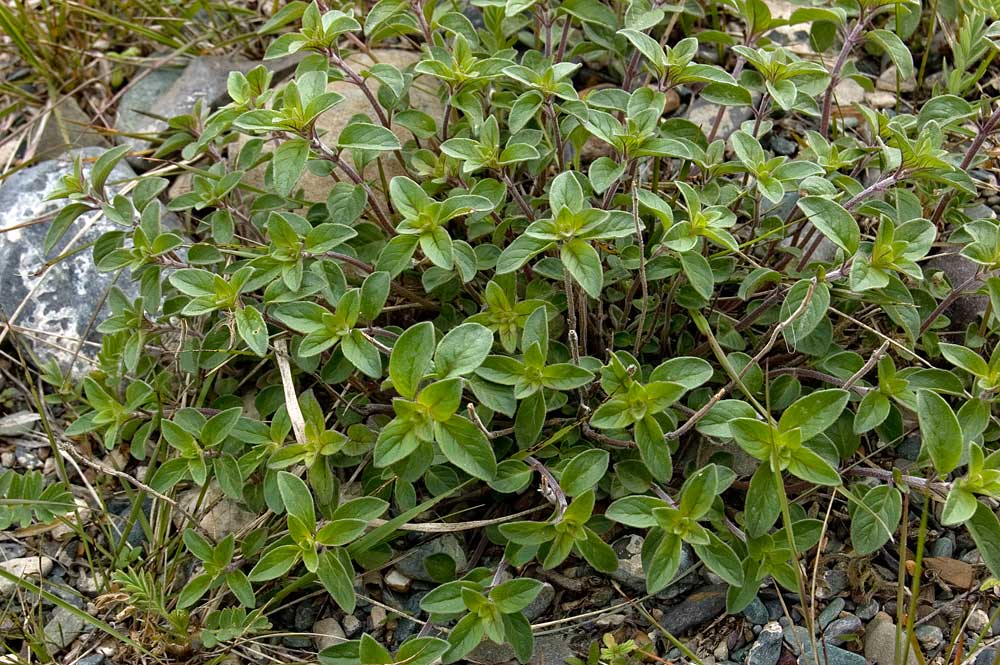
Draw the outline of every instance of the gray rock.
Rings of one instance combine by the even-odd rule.
[[[108,147],[108,143],[100,133],[91,127],[92,121],[80,108],[76,101],[70,97],[65,97],[59,101],[46,113],[41,116],[41,123],[37,129],[35,155],[39,159],[52,159],[71,149],[91,146]]]
[[[747,656],[746,665],[776,665],[780,657],[782,646],[782,639],[783,631],[781,625],[776,622],[769,622],[763,628],[757,640],[751,647]]]
[[[316,622],[312,627],[313,637],[317,650],[321,651],[327,648],[341,643],[346,640],[346,634],[338,621],[335,618],[329,617]]]
[[[952,558],[955,550],[955,542],[953,537],[949,534],[945,534],[934,541],[930,548],[930,555],[934,557],[947,558]]]
[[[193,59],[166,89],[153,99],[150,99],[168,75],[159,79],[156,86],[151,83],[148,90],[144,90],[141,97],[136,92],[136,100],[129,102],[128,110],[132,113],[121,120],[123,124],[120,130],[127,129],[129,133],[153,136],[167,129],[167,119],[179,115],[189,114],[200,100],[206,108],[213,109],[229,101],[227,85],[229,73],[235,71],[246,73],[259,64],[265,64],[278,79],[292,69],[302,57],[289,57],[263,63],[236,59],[224,56],[202,56]],[[134,152],[147,151],[151,145],[150,141],[137,137],[121,136],[121,142],[131,145]],[[148,164],[133,157],[132,162],[136,168],[148,168]],[[144,115],[139,111],[145,111],[152,115]],[[143,103],[149,103],[148,107],[143,107]]]
[[[0,568],[14,576],[28,581],[37,584],[40,578],[44,578],[52,571],[54,560],[46,556],[29,556],[21,558],[7,560],[0,563]],[[8,595],[17,588],[17,584],[3,576],[0,580],[0,597]]]
[[[809,649],[810,639],[808,630],[801,626],[787,625],[787,618],[783,623],[784,627],[783,632],[783,638],[785,643],[794,655],[799,655],[803,649]]]
[[[868,665],[864,656],[838,647],[827,643],[822,643],[817,645],[820,652],[818,658],[813,656],[811,644],[806,644],[804,648],[804,653],[800,655],[798,661],[799,665]]]
[[[973,292],[982,286],[982,281],[974,279],[980,266],[956,252],[936,256],[927,263],[924,271],[925,277],[932,278],[936,272],[943,272],[951,288],[958,288],[969,280],[973,280],[963,291],[967,294]],[[970,324],[978,321],[989,301],[988,297],[984,295],[961,295],[944,312],[952,320],[953,325],[963,329]]]
[[[916,628],[914,634],[926,653],[930,653],[936,650],[944,641],[944,635],[942,629],[937,626],[929,624],[925,624]]]
[[[756,596],[747,607],[742,612],[743,616],[749,620],[753,625],[763,625],[769,621],[769,613],[764,603]]]
[[[1000,656],[997,649],[988,648],[982,651],[975,657],[974,665],[994,665]]]
[[[771,137],[770,145],[771,149],[776,155],[791,156],[797,152],[798,146],[795,142],[781,136],[776,136]]]
[[[861,619],[854,615],[848,615],[831,622],[824,630],[824,637],[828,642],[839,643],[853,639],[861,635],[862,629],[862,623]]]
[[[105,656],[99,653],[94,653],[75,661],[75,665],[103,665],[105,661]]]
[[[989,615],[984,610],[977,608],[971,612],[967,621],[966,628],[967,630],[977,634],[981,632],[990,625]]]
[[[362,623],[358,618],[353,615],[347,615],[340,622],[345,633],[349,638],[354,636],[362,629]]]
[[[832,599],[847,589],[849,582],[847,571],[838,568],[825,571],[822,577],[822,583],[818,589],[816,594],[819,599]]]
[[[312,629],[315,632],[319,632],[314,630],[321,607],[320,603],[306,602],[296,604],[293,622],[293,628],[297,631],[307,631]]]
[[[706,137],[710,134],[720,107],[699,98],[695,102],[688,111],[687,119],[701,128]],[[742,123],[750,118],[752,114],[751,108],[743,106],[726,107],[714,139],[727,139]]]
[[[222,490],[213,480],[206,490],[204,499],[201,503],[200,527],[211,537],[216,540],[220,540],[230,533],[237,533],[248,527],[258,516],[254,513],[246,510],[237,502],[223,495]],[[201,493],[201,488],[194,488],[180,494],[178,498],[181,505],[190,512],[194,513]],[[182,516],[177,520],[180,523]]]
[[[884,612],[879,612],[866,628],[864,638],[864,655],[866,660],[873,665],[895,665],[896,628],[890,616]],[[911,648],[907,661],[907,665],[918,665],[920,661]]]
[[[824,609],[817,618],[820,627],[825,628],[838,617],[845,607],[845,602],[843,598],[834,598]]]
[[[727,585],[712,585],[700,589],[690,594],[680,603],[665,610],[662,622],[664,629],[671,634],[678,635],[700,626],[716,618],[725,611]]]
[[[403,574],[411,579],[429,582],[435,582],[424,565],[424,560],[434,554],[442,553],[448,555],[455,562],[456,572],[461,573],[468,567],[468,560],[463,546],[457,537],[451,534],[447,534],[425,543],[407,552],[403,559],[397,562],[396,568]]]
[[[119,100],[114,127],[119,134],[136,134],[145,131],[144,127],[150,123],[151,119],[147,114],[161,115],[156,104],[159,99],[181,75],[183,68],[165,66],[151,70],[145,70],[132,82]],[[144,160],[137,157],[128,157],[134,166],[141,168]],[[120,136],[119,142],[128,140],[128,137]]]
[[[873,598],[872,600],[858,608],[855,613],[859,618],[865,621],[871,620],[876,615],[880,608],[879,602]]]
[[[62,176],[72,173],[73,165],[69,154],[59,159],[47,161],[15,173],[0,185],[0,229],[14,229],[0,233],[0,310],[16,324],[36,332],[20,335],[40,361],[55,360],[65,373],[78,377],[86,374],[88,362],[95,359],[100,335],[94,330],[107,310],[102,305],[113,278],[111,274],[97,273],[89,248],[78,252],[54,264],[42,274],[38,274],[48,261],[68,250],[94,241],[105,232],[121,229],[98,213],[88,213],[77,219],[63,238],[48,254],[43,251],[44,241],[50,222],[28,223],[61,210],[66,201],[45,201],[59,184]],[[109,186],[135,177],[134,172],[122,161],[112,172],[108,180]],[[102,149],[90,147],[70,153],[82,156],[85,174]],[[138,294],[134,283],[127,279],[119,279],[116,285],[132,298]],[[77,233],[82,233],[78,241],[72,242]]]
[[[562,636],[553,634],[542,636],[536,639],[534,645],[534,652],[530,663],[541,665],[562,665],[575,655],[568,643]],[[514,661],[515,655],[512,647],[507,644],[497,644],[488,639],[484,639],[463,661],[477,663],[484,665],[499,665]]]
[[[533,621],[544,614],[548,609],[555,597],[555,590],[552,584],[545,582],[538,595],[533,602],[528,605],[523,611],[524,616],[529,622]]]
[[[53,611],[50,619],[44,628],[45,641],[47,648],[54,652],[61,651],[70,645],[83,631],[85,623],[83,618],[62,607],[57,607]]]

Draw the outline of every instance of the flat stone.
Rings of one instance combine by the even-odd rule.
[[[830,623],[836,619],[843,610],[845,606],[845,600],[842,598],[835,598],[825,607],[818,617],[817,620],[821,628],[826,628]]]
[[[157,101],[168,90],[184,71],[182,67],[165,67],[143,70],[130,84],[119,100],[114,128],[119,134],[133,134],[142,133],[151,120],[147,113],[161,115],[157,108]],[[130,156],[129,160],[135,166],[141,168],[145,162],[141,158]],[[127,137],[119,137],[118,142],[127,141]]]
[[[905,93],[914,92],[916,85],[915,78],[911,77],[898,77],[898,71],[896,65],[891,65],[883,70],[875,82],[875,86],[877,90],[885,91],[895,93],[898,85],[899,92]]]
[[[105,232],[122,229],[97,212],[85,214],[78,218],[50,253],[44,251],[44,240],[51,222],[31,223],[36,220],[55,213],[66,205],[66,201],[46,201],[47,197],[59,186],[62,176],[72,173],[72,155],[82,156],[85,173],[89,173],[93,161],[104,151],[90,146],[15,173],[0,185],[0,310],[16,324],[33,332],[20,334],[39,361],[55,360],[64,372],[78,378],[87,373],[89,362],[96,358],[100,336],[94,328],[106,316],[107,308],[102,305],[114,275],[97,271],[89,248],[78,252],[54,264],[43,273],[39,274],[48,261],[75,247],[96,241]],[[120,162],[108,178],[109,189],[113,192],[119,189],[115,184],[135,178],[135,174],[126,163]],[[136,285],[124,276],[114,284],[132,298],[138,295]],[[79,232],[80,239],[72,241]]]
[[[343,95],[343,100],[331,109],[320,115],[316,122],[316,128],[322,139],[328,145],[334,145],[342,130],[355,115],[361,114],[369,117],[371,122],[378,124],[378,119],[372,105],[360,88],[349,81],[343,80],[329,83],[327,90]],[[402,71],[419,61],[422,55],[418,52],[399,49],[372,49],[374,60],[366,53],[356,53],[346,58],[347,63],[360,74],[377,62],[391,65]],[[439,99],[425,88],[418,77],[410,89],[411,108],[427,113],[440,124],[443,115],[443,108]],[[307,167],[295,188],[302,190],[304,198],[310,201],[325,201],[333,184],[331,177],[313,174]],[[387,154],[380,159],[367,164],[362,174],[365,180],[373,183],[379,176],[378,161],[382,166],[386,180],[406,173],[393,155]],[[245,184],[259,188],[265,188],[266,165],[247,172],[243,180]],[[393,131],[401,143],[414,140],[412,134],[400,125],[394,124]],[[249,138],[243,134],[232,147],[231,157],[235,156]],[[381,85],[375,78],[368,78],[368,85],[376,97]],[[380,205],[384,203],[384,198],[380,192],[375,193]]]
[[[783,630],[779,622],[769,622],[763,628],[755,643],[751,646],[746,661],[746,665],[776,665],[781,655]]]
[[[713,585],[697,590],[690,594],[680,603],[664,610],[664,616],[662,622],[664,629],[671,634],[678,635],[700,626],[716,618],[725,611],[727,589],[729,585]]]
[[[896,627],[890,616],[884,612],[878,612],[866,628],[864,638],[864,657],[871,665],[895,665],[895,658]],[[907,665],[918,665],[920,661],[911,648],[907,661]]]
[[[851,640],[860,635],[862,630],[862,623],[861,619],[854,615],[849,615],[842,618],[837,619],[830,623],[824,630],[824,638],[828,641],[835,643]]]
[[[876,91],[871,93],[866,94],[866,99],[869,104],[878,109],[885,109],[895,107],[897,102],[896,94],[882,91]]]
[[[751,117],[752,113],[751,108],[747,106],[733,106],[726,107],[714,138],[725,140],[745,121]],[[707,137],[710,133],[720,108],[722,107],[699,98],[689,109],[687,119],[699,126]]]
[[[798,661],[799,665],[868,665],[865,656],[835,646],[828,643],[825,643],[816,645],[820,651],[819,658],[815,658],[812,652],[812,648],[810,644],[805,645],[804,653],[800,655]]]
[[[91,146],[108,147],[108,143],[100,133],[92,127],[92,120],[80,108],[76,101],[70,97],[64,97],[46,113],[41,116],[41,122],[35,138],[35,158],[52,159],[71,149]]]
[[[555,590],[552,584],[545,582],[536,598],[523,610],[523,614],[529,622],[533,621],[543,615],[548,609],[555,597]]]
[[[67,648],[84,630],[85,622],[83,618],[62,607],[56,607],[53,611],[50,619],[44,628],[45,643],[49,650],[57,652]]]
[[[0,562],[0,568],[18,578],[25,579],[29,582],[36,583],[41,579],[45,577],[52,571],[54,560],[46,556],[30,556]],[[17,587],[16,583],[4,577],[0,579],[0,596],[6,596],[13,592]]]
[[[393,569],[383,578],[387,586],[394,591],[403,592],[408,591],[412,583],[412,580],[401,573],[397,570]]]
[[[769,613],[766,606],[758,597],[754,597],[750,604],[744,609],[742,613],[745,618],[755,625],[763,625],[767,623],[769,619]]]
[[[942,629],[937,626],[930,624],[926,624],[916,628],[913,633],[927,654],[934,651],[944,642],[944,635]]]
[[[213,481],[205,492],[205,497],[201,504],[203,512],[206,507],[210,508],[200,516],[199,526],[211,537],[216,540],[220,540],[231,533],[237,533],[245,529],[256,519],[257,515],[244,509],[238,502],[224,496],[220,487]],[[181,494],[179,500],[182,506],[190,512],[194,511],[199,496],[201,492],[200,488],[194,488]],[[183,520],[183,516],[178,516],[179,520]]]
[[[396,567],[400,573],[413,580],[431,582],[435,581],[431,576],[424,564],[424,560],[434,554],[442,553],[448,555],[455,562],[456,572],[461,573],[468,567],[468,560],[462,543],[453,534],[446,534],[440,537],[423,544],[409,551],[404,558],[397,562]]]
[[[317,650],[321,651],[332,646],[342,643],[347,639],[344,631],[339,622],[335,618],[329,617],[318,621],[313,625],[312,630],[314,634],[313,639]]]

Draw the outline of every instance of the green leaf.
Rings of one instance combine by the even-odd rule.
[[[603,478],[607,471],[610,457],[609,452],[596,449],[592,449],[583,452],[573,458],[563,469],[560,475],[560,484],[564,492],[569,496],[575,496],[589,490]]]
[[[409,328],[400,335],[393,347],[390,357],[388,371],[394,387],[399,394],[412,400],[417,393],[421,379],[426,375],[430,368],[434,351],[434,328],[432,322],[423,322]]]
[[[588,241],[576,237],[562,245],[560,257],[563,265],[589,296],[596,299],[600,297],[603,284],[603,270],[600,258],[597,252]]]
[[[208,574],[203,574],[193,577],[181,590],[178,595],[177,603],[177,607],[181,609],[187,608],[195,604],[205,593],[213,581],[213,576]]]
[[[969,349],[963,346],[943,342],[939,344],[939,348],[946,359],[954,365],[978,377],[986,377],[989,371],[987,364],[980,355]]]
[[[248,577],[250,581],[257,582],[275,579],[285,574],[298,560],[300,549],[295,545],[283,545],[274,548],[265,554],[254,567]]]
[[[841,484],[841,478],[837,471],[826,459],[807,447],[803,446],[792,452],[788,465],[788,471],[801,479],[821,485],[834,486]]]
[[[759,537],[768,532],[778,519],[781,510],[778,490],[775,484],[775,475],[772,471],[769,464],[764,463],[758,467],[751,479],[747,493],[744,514],[744,520],[747,534],[753,537]]]
[[[714,277],[710,264],[700,253],[693,251],[680,254],[682,268],[691,285],[700,296],[705,299],[710,299],[714,291]]]
[[[450,330],[439,343],[434,358],[435,370],[439,378],[444,379],[466,375],[479,368],[489,353],[493,343],[493,333],[486,327],[477,323],[463,323]]]
[[[543,588],[542,582],[538,580],[529,578],[521,578],[508,581],[493,588],[489,594],[489,599],[494,602],[498,610],[505,614],[519,612],[532,603]]]
[[[582,540],[577,540],[575,544],[578,551],[591,566],[600,572],[608,574],[615,572],[618,567],[618,558],[612,547],[606,543],[591,529],[583,527],[586,538]]]
[[[348,361],[363,373],[373,378],[378,378],[382,375],[381,357],[378,350],[365,336],[360,330],[354,329],[348,335],[341,339],[341,350]]]
[[[299,477],[284,471],[278,471],[277,476],[277,484],[283,503],[288,514],[296,517],[304,523],[310,531],[314,531],[316,524],[313,497],[306,483]]]
[[[350,567],[350,562],[346,555],[338,556],[337,552],[343,551],[326,550],[320,554],[319,564],[316,572],[321,582],[341,609],[349,614],[354,612],[356,605],[356,595],[353,582],[353,571]]]
[[[342,149],[351,149],[381,151],[390,151],[402,149],[398,139],[391,131],[380,126],[361,122],[357,122],[348,125],[341,133],[337,141],[338,147]]]
[[[801,440],[805,442],[827,430],[842,414],[849,398],[849,392],[842,389],[827,389],[813,392],[799,399],[786,409],[779,420],[778,427],[783,433],[798,428],[801,432]]]
[[[979,552],[993,577],[1000,577],[1000,521],[990,508],[982,503],[978,503],[976,510],[972,517],[966,522],[966,526],[975,542]]]
[[[899,75],[903,81],[911,79],[914,73],[912,56],[910,50],[895,32],[884,29],[876,29],[865,32],[865,40],[878,45],[889,57],[896,66]]]
[[[468,614],[459,621],[452,629],[448,636],[448,641],[452,646],[442,659],[442,663],[450,663],[458,661],[479,645],[485,632],[482,620],[475,614]]]
[[[445,456],[451,462],[464,471],[480,479],[491,480],[496,476],[496,460],[491,446],[483,433],[470,421],[459,416],[454,416],[443,422],[435,425],[436,440]]]
[[[273,180],[275,191],[282,196],[289,196],[302,175],[310,151],[309,142],[304,139],[290,139],[282,142],[275,151],[272,160]]]
[[[731,585],[739,587],[743,585],[743,574],[741,561],[732,548],[709,530],[708,534],[710,541],[707,545],[695,544],[691,546],[701,561],[713,572]]]
[[[648,593],[655,594],[669,585],[677,574],[681,562],[682,548],[682,542],[679,536],[671,533],[661,533],[660,537],[648,561],[648,567],[644,564],[646,576],[646,587]]]
[[[798,205],[810,222],[828,238],[845,251],[849,256],[853,256],[857,251],[860,243],[860,230],[858,225],[851,214],[837,202],[818,196],[806,196],[798,200]]]
[[[268,345],[268,330],[265,322],[258,310],[251,306],[246,305],[236,311],[235,318],[238,332],[240,336],[251,350],[260,357],[264,357],[267,353]]]
[[[978,503],[975,495],[959,486],[955,486],[948,493],[942,513],[942,524],[948,526],[957,525],[971,518],[977,509]]]
[[[926,390],[918,390],[917,395],[917,413],[923,444],[938,474],[943,475],[948,474],[957,467],[961,460],[964,444],[961,427],[955,413],[944,399],[936,393]]]

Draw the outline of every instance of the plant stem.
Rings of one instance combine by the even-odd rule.
[[[867,21],[862,14],[858,18],[845,39],[841,50],[830,73],[831,79],[824,94],[819,132],[825,137],[828,135],[834,90],[840,82],[840,75],[849,55],[853,48],[860,39],[862,32]]]
[[[970,145],[959,167],[963,171],[968,169],[979,150],[990,134],[992,134],[1000,123],[1000,104],[986,121],[981,124],[973,141]],[[940,220],[948,204],[954,196],[954,191],[949,191],[941,200],[932,215],[931,222],[936,225]]]
[[[639,355],[644,333],[649,300],[648,287],[645,265],[645,249],[638,209],[638,180],[633,171],[632,188],[632,212],[635,236],[639,251],[639,276],[642,298],[637,325],[634,348],[634,355]]]

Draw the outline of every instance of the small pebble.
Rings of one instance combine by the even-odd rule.
[[[844,598],[836,598],[828,604],[820,614],[818,618],[818,622],[821,628],[825,628],[838,617],[843,610],[846,604]]]
[[[361,621],[353,615],[347,615],[340,622],[345,633],[348,637],[352,637],[360,631],[362,627]]]
[[[955,545],[954,539],[947,535],[946,535],[934,541],[930,548],[930,553],[932,557],[949,558],[953,557]]]
[[[747,665],[776,665],[780,657],[783,632],[781,625],[776,622],[770,622],[764,626],[757,640],[749,650],[746,661]]]
[[[755,625],[763,625],[769,621],[769,613],[767,608],[759,597],[755,597],[748,606],[744,609],[742,613],[745,618]]]
[[[384,624],[387,618],[387,613],[385,609],[376,605],[372,607],[371,614],[372,629],[377,628]]]
[[[944,639],[943,631],[938,627],[930,624],[926,624],[916,628],[913,633],[926,652],[932,652],[938,648],[942,643]]]
[[[624,624],[626,620],[625,614],[606,614],[599,616],[595,623],[598,627],[605,628],[612,628],[620,626]]]
[[[869,621],[877,614],[880,608],[878,601],[873,599],[867,603],[859,607],[856,612],[856,615],[864,621]]]
[[[387,586],[394,591],[401,592],[405,592],[409,590],[412,582],[411,579],[401,573],[397,570],[393,569],[386,575],[384,579]]]
[[[329,617],[320,620],[315,623],[312,628],[312,632],[314,633],[313,640],[316,646],[317,650],[321,651],[332,646],[342,643],[346,640],[346,635],[339,622],[335,618]]]
[[[990,623],[988,614],[981,609],[976,608],[970,615],[966,625],[967,630],[977,634],[984,630]]]
[[[827,640],[838,643],[856,638],[861,634],[862,627],[862,623],[861,619],[853,615],[848,615],[830,623],[824,630],[824,635]]]

